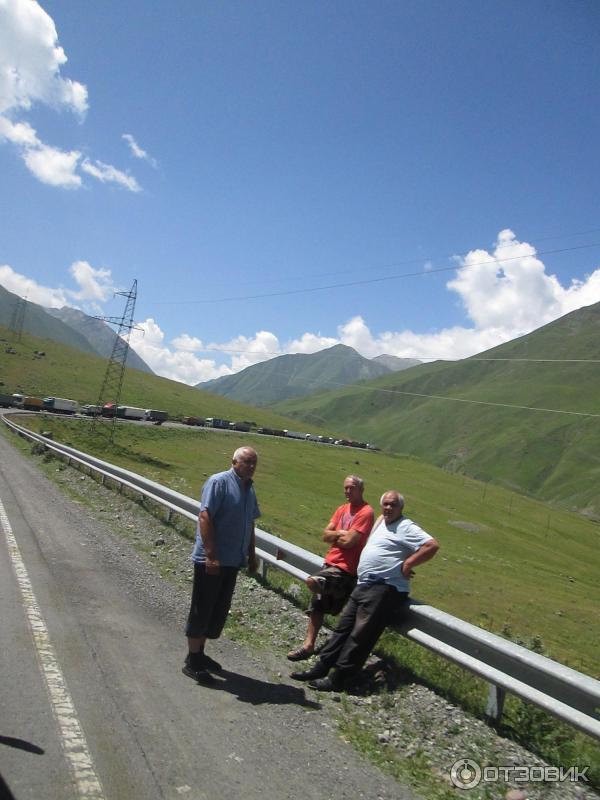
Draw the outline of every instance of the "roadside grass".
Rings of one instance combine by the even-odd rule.
[[[420,683],[482,719],[487,693],[486,683],[458,667],[388,630],[381,639],[375,651],[386,662],[388,679],[393,684]],[[535,707],[509,695],[502,723],[497,729],[500,734],[519,743],[550,763],[560,766],[589,765],[590,785],[600,788],[600,747],[598,743]],[[341,735],[381,768],[399,780],[409,781],[414,788],[433,800],[443,800],[455,796],[455,791],[449,787],[443,770],[435,768],[419,750],[408,757],[400,751],[380,746],[375,725],[361,722],[360,714],[344,694],[342,698],[343,713],[338,714],[338,725]],[[257,650],[272,647],[273,642],[268,633],[268,622],[261,618],[261,611],[249,603],[243,603],[243,610],[232,612],[227,623],[228,636]],[[261,583],[301,609],[308,607],[309,591],[284,572],[269,568],[267,577]],[[153,562],[162,577],[181,586],[190,580],[189,570],[180,570],[180,560],[161,556],[161,563]],[[169,525],[187,548],[194,536],[194,525],[174,514]],[[67,468],[62,461],[46,452],[41,458],[43,470],[52,478]],[[149,501],[142,501],[125,490],[124,494],[164,522],[164,509]],[[153,546],[151,541],[126,533],[149,561]],[[52,419],[56,439],[59,432],[73,431],[72,419]],[[539,652],[544,652],[543,640],[537,635],[530,640],[516,639],[521,643]],[[25,453],[32,453],[31,443],[11,435],[11,440]],[[144,453],[128,451],[132,463],[147,463]],[[221,456],[219,435],[206,431],[209,440],[214,440],[217,457]],[[65,483],[62,488],[81,503],[82,496]],[[48,419],[28,418],[41,423],[38,427],[49,431]],[[472,796],[477,800],[488,797],[484,786]],[[506,625],[499,633],[515,639],[511,629]],[[84,445],[72,436],[71,443],[84,449]],[[333,628],[336,619],[327,617],[326,624]],[[296,445],[289,442],[274,442],[278,445]],[[103,456],[118,461],[109,452]],[[391,692],[387,702],[395,702]],[[91,506],[94,501],[83,498]]]
[[[376,507],[381,492],[393,486],[402,490],[407,500],[407,515],[437,537],[441,544],[440,556],[418,570],[413,583],[412,596],[498,634],[509,628],[515,638],[528,642],[539,635],[550,657],[596,678],[600,677],[599,628],[600,587],[598,583],[600,526],[577,515],[552,509],[540,502],[423,464],[416,459],[267,437],[218,432],[205,429],[159,428],[152,426],[119,424],[116,445],[111,451],[105,443],[91,440],[89,421],[47,415],[22,417],[24,424],[38,431],[49,430],[56,439],[121,465],[195,498],[208,475],[227,468],[234,448],[252,443],[260,452],[256,481],[262,516],[258,526],[318,554],[326,551],[320,535],[336,505],[344,501],[341,489],[345,475],[356,472],[366,480],[366,498]]]

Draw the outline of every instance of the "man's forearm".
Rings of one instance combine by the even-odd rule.
[[[214,527],[210,517],[206,511],[202,511],[200,514],[199,521],[200,533],[207,559],[213,561],[217,559],[217,553],[214,535]]]
[[[439,544],[435,539],[431,539],[423,545],[414,553],[405,560],[404,563],[405,568],[411,569],[433,558],[439,549]]]

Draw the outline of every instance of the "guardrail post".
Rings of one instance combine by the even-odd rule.
[[[485,715],[491,722],[497,723],[500,721],[503,711],[506,694],[506,691],[502,688],[494,684],[490,684],[489,687],[488,698]]]
[[[166,523],[169,524],[170,524],[172,516],[172,511],[169,507],[167,510],[166,517]]]
[[[266,560],[259,558],[258,570],[258,574],[262,580],[266,580],[267,576],[268,569],[268,565]]]

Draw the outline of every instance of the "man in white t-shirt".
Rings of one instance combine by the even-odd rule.
[[[409,581],[415,567],[433,558],[439,548],[438,542],[409,519],[403,516],[404,498],[396,491],[387,491],[381,498],[381,513],[361,554],[357,570],[358,580],[333,633],[321,651],[317,663],[308,671],[291,673],[291,678],[308,682],[310,687],[323,691],[339,691],[359,672],[386,626],[406,608],[409,590]]]

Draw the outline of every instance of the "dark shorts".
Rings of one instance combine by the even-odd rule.
[[[320,595],[313,595],[310,605],[310,610],[315,610],[327,614],[336,615],[340,613],[356,584],[356,576],[351,575],[338,567],[326,564],[314,577],[321,577],[325,578],[325,584]]]
[[[191,604],[185,631],[187,637],[197,638],[206,637],[212,639],[218,638],[222,631],[229,612],[239,569],[235,567],[220,567],[218,575],[207,575],[204,564],[194,563],[194,578]]]

